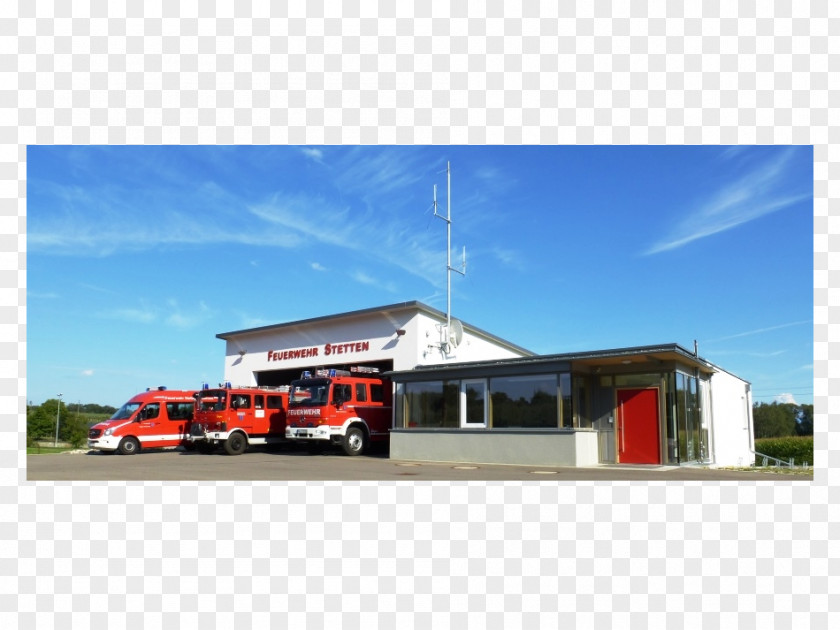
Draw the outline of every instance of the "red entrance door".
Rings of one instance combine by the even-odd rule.
[[[617,389],[618,443],[617,448],[619,456],[617,460],[621,463],[661,464],[659,432],[659,391],[655,387],[646,389]]]

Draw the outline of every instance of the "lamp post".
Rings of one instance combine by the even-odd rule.
[[[56,430],[54,446],[57,448],[57,444],[59,428],[60,410],[61,397],[64,395],[60,393],[57,395],[58,399],[56,419]]]

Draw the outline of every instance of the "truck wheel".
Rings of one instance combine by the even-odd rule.
[[[242,433],[237,432],[227,438],[224,443],[224,449],[228,455],[240,455],[247,449],[247,439]]]
[[[121,441],[118,448],[120,454],[125,455],[129,455],[136,454],[140,448],[139,443],[135,437],[124,437]]]
[[[360,428],[352,427],[347,430],[342,443],[342,446],[345,453],[350,456],[356,456],[362,453],[365,447],[365,434]]]

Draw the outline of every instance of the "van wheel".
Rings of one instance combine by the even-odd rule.
[[[118,448],[119,452],[123,455],[129,455],[136,454],[140,448],[139,443],[136,438],[132,437],[125,437],[120,443]]]
[[[239,432],[237,432],[225,439],[224,448],[228,455],[240,455],[247,449],[247,440],[243,434]]]
[[[365,435],[363,431],[356,427],[352,427],[347,430],[342,443],[342,446],[345,453],[350,456],[356,456],[362,453],[365,447]]]

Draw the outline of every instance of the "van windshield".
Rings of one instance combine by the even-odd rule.
[[[309,406],[322,406],[327,404],[330,381],[329,379],[303,379],[305,380],[293,381],[290,388],[289,403],[289,408]]]
[[[131,417],[140,407],[142,403],[136,402],[129,402],[125,404],[111,416],[110,420],[118,420],[127,419]]]

